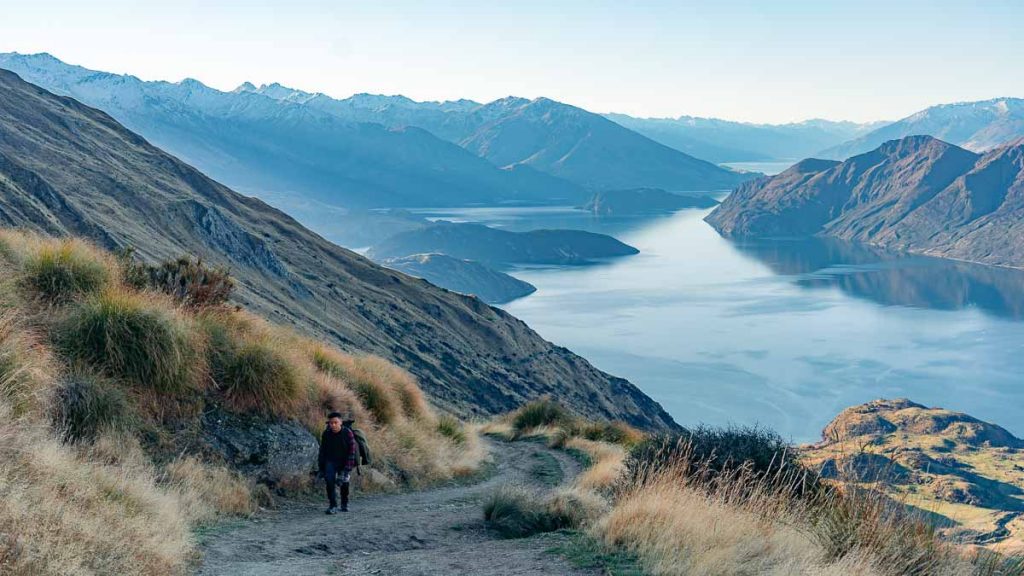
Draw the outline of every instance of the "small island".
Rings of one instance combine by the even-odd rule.
[[[633,215],[670,212],[682,209],[690,208],[707,209],[715,206],[720,203],[706,194],[697,196],[677,194],[658,188],[638,188],[632,189],[597,192],[592,197],[581,209],[600,215]]]
[[[475,296],[490,304],[502,304],[531,294],[537,290],[532,284],[518,279],[508,274],[495,270],[477,262],[456,258],[442,254],[430,253],[389,259],[381,261],[383,265],[410,275],[424,279],[436,285],[454,291]]]
[[[537,230],[526,232],[511,232],[478,224],[438,221],[428,226],[398,234],[370,248],[367,254],[370,258],[379,261],[426,253],[437,253],[465,260],[471,260],[498,267],[519,264],[563,265],[583,265],[602,259],[638,254],[639,250],[607,235],[575,230]]]

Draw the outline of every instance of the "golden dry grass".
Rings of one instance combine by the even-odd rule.
[[[626,450],[620,445],[599,441],[595,441],[577,437],[573,437],[564,443],[567,449],[576,449],[586,454],[591,460],[590,466],[581,473],[575,480],[576,485],[586,490],[606,490],[611,488],[620,478],[624,470],[624,461],[626,457]]]
[[[327,412],[338,411],[355,418],[369,438],[376,462],[356,480],[366,488],[380,490],[423,485],[475,472],[487,456],[476,426],[463,427],[456,436],[441,434],[435,415],[413,376],[379,358],[346,354],[247,313],[227,308],[185,307],[168,296],[127,287],[120,280],[115,259],[88,244],[0,230],[0,573],[19,576],[41,574],[136,574],[154,576],[184,573],[196,550],[190,529],[224,515],[246,515],[254,509],[250,481],[184,451],[168,462],[165,450],[157,467],[146,450],[178,449],[171,440],[177,429],[195,425],[208,400],[235,410],[264,412],[268,418],[297,419],[316,435],[322,430]],[[79,374],[95,376],[97,386],[124,399],[129,425],[104,426],[94,409],[74,412],[84,431],[72,445],[52,419],[60,420],[57,393]],[[151,439],[143,451],[133,425],[144,426]],[[24,280],[43,270],[43,283]]]

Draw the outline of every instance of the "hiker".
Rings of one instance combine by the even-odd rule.
[[[359,450],[352,426],[354,419],[343,420],[341,413],[333,412],[328,415],[327,426],[322,435],[318,459],[319,469],[318,475],[325,480],[329,504],[326,514],[335,514],[348,511],[351,473],[358,463]],[[337,499],[336,486],[340,482],[341,505],[339,510]]]

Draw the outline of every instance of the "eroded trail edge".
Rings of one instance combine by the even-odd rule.
[[[553,457],[565,482],[580,472],[580,465],[568,455],[533,442],[504,443],[488,440],[496,471],[482,482],[415,492],[353,498],[352,512],[335,516],[324,516],[321,503],[289,503],[281,510],[265,513],[241,525],[212,534],[202,546],[204,559],[197,573],[211,576],[314,575],[436,575],[469,574],[489,576],[509,575],[594,574],[573,566],[549,549],[565,542],[565,534],[544,534],[522,539],[503,539],[485,527],[480,503],[493,489],[508,483],[545,487],[545,476],[536,471]]]

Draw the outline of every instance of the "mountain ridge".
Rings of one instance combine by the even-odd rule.
[[[886,142],[876,149],[841,162],[809,159],[778,175],[742,185],[705,219],[725,236],[753,236],[822,235],[871,244],[887,248],[985,264],[1024,268],[1024,249],[1017,240],[1024,235],[1024,144],[1008,145],[980,155],[929,136],[912,136]]]
[[[102,112],[23,81],[14,73],[0,70],[0,223],[55,235],[84,235],[113,250],[132,247],[145,259],[158,262],[191,253],[212,264],[228,266],[239,284],[237,302],[275,321],[327,339],[348,350],[379,354],[412,371],[436,404],[463,415],[498,413],[540,394],[554,394],[581,412],[629,421],[648,428],[674,428],[671,417],[627,381],[599,372],[583,359],[544,340],[516,318],[477,299],[448,292],[422,281],[381,267],[310,232],[288,216],[257,199],[242,196],[155,147]]]

